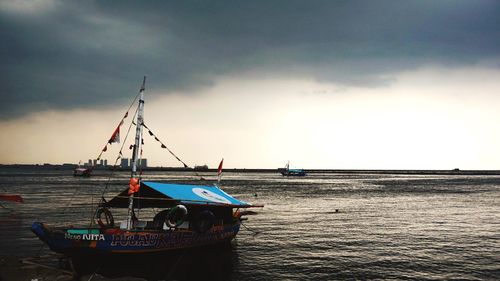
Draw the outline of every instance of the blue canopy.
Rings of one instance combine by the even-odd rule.
[[[134,194],[134,208],[163,207],[176,204],[195,205],[208,205],[230,207],[239,208],[258,207],[248,203],[237,199],[231,196],[216,186],[182,184],[162,183],[145,181],[141,183],[140,191]],[[128,189],[127,189],[104,204],[106,206],[124,208],[128,206]]]
[[[218,205],[223,204],[236,205],[242,207],[252,205],[246,202],[238,200],[226,193],[216,186],[203,186],[199,185],[177,184],[150,182],[143,182],[144,185],[153,189],[170,198],[178,200],[186,204],[216,204]]]

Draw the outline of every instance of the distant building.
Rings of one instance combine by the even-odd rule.
[[[104,159],[103,164],[104,166],[108,166],[108,162],[107,159]]]
[[[129,159],[127,158],[122,158],[121,161],[120,167],[123,168],[128,168],[130,167],[129,163]]]
[[[93,166],[92,159],[89,159],[88,162],[88,166]]]
[[[207,170],[209,169],[207,165],[206,164],[204,165],[195,165],[194,170]]]
[[[147,159],[139,159],[138,167],[143,168],[147,168]]]
[[[132,159],[124,158],[122,158],[121,161],[120,167],[123,168],[130,168],[132,165],[133,164]],[[137,165],[137,167],[142,168],[146,168],[147,166],[147,159],[139,159]]]

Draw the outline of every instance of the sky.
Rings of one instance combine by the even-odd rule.
[[[0,0],[0,131],[0,164],[76,163],[97,157],[139,90],[143,75],[147,77],[145,96],[145,123],[175,154],[190,166],[206,164],[214,169],[222,157],[226,168],[281,168],[289,161],[292,168],[323,169],[500,169],[500,1],[293,1],[112,1]],[[151,166],[182,166],[157,142],[145,133],[144,157]],[[112,164],[122,144],[128,147],[133,141],[132,135],[124,141],[128,123],[121,130],[122,143],[111,145],[102,157]]]

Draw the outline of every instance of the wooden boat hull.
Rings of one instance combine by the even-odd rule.
[[[202,252],[208,247],[219,249],[229,244],[239,231],[240,223],[222,226],[216,226],[204,233],[187,230],[127,231],[116,228],[106,229],[95,228],[91,229],[51,229],[42,223],[36,221],[31,227],[32,231],[55,252],[60,253],[67,257],[71,264],[71,268],[76,275],[90,274],[96,272],[109,277],[126,276],[146,277],[144,276],[162,277],[170,271],[169,267],[186,253],[198,250]]]
[[[240,224],[236,223],[231,225],[216,226],[204,233],[200,233],[189,230],[161,230],[127,231],[116,228],[101,229],[97,228],[89,229],[50,229],[40,222],[35,222],[30,229],[55,252],[69,256],[92,253],[99,254],[107,254],[111,253],[118,254],[141,254],[163,252],[178,249],[197,247],[230,241],[235,237],[239,230]]]
[[[98,273],[109,278],[128,276],[143,278],[151,280],[229,280],[224,275],[231,271],[231,265],[234,261],[235,254],[231,243],[228,241],[220,243],[197,247],[181,249],[175,249],[163,252],[144,253],[140,254],[128,253],[110,253],[104,254],[84,253],[70,257],[70,265],[69,269],[77,276],[81,276],[89,274]]]

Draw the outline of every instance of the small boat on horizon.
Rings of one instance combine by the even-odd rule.
[[[82,167],[79,162],[77,167],[73,170],[73,176],[76,176],[87,177],[91,176],[91,174],[93,170],[93,166],[89,167]]]
[[[306,174],[305,170],[301,169],[291,169],[289,168],[290,164],[290,162],[288,161],[284,168],[279,168],[278,170],[282,175],[283,176],[296,176],[300,177],[302,176],[306,176]]]

